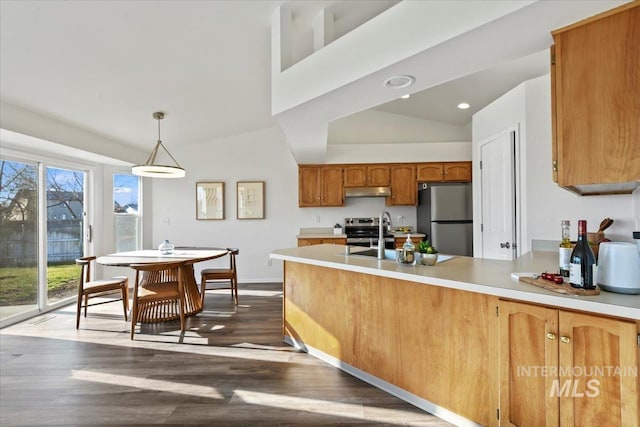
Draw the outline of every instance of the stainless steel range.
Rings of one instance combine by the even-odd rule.
[[[367,218],[345,218],[345,226],[344,231],[347,237],[346,245],[370,247],[377,246],[379,233],[379,217],[369,217]],[[395,247],[395,240],[393,236],[389,231],[389,223],[385,217],[383,224],[385,248],[392,249]]]

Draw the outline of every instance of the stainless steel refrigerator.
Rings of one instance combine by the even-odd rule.
[[[427,237],[440,253],[445,254],[471,256],[473,252],[472,195],[471,184],[461,183],[453,183],[431,184],[418,184],[417,231],[427,235]]]

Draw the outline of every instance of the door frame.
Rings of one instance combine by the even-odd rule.
[[[522,255],[522,249],[528,245],[521,244],[527,237],[523,231],[523,198],[525,193],[523,187],[521,160],[522,153],[521,152],[522,139],[521,134],[521,126],[519,122],[479,141],[475,146],[476,154],[475,158],[481,161],[481,150],[482,146],[489,142],[512,132],[514,136],[514,193],[515,200],[514,225],[513,223],[516,248],[514,256],[516,258]],[[482,177],[479,163],[475,168],[474,175],[480,178],[474,181],[474,197],[477,196],[478,202],[473,204],[478,207],[474,211],[474,257],[484,258],[483,249],[483,233],[481,232],[482,216]]]

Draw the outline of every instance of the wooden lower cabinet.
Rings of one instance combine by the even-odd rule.
[[[500,329],[500,426],[637,426],[640,418],[640,396],[638,382],[638,372],[640,368],[638,342],[639,323],[631,320],[623,320],[523,303],[500,300],[499,305]]]
[[[482,425],[498,426],[496,414],[498,405],[498,358],[491,348],[497,348],[498,336],[497,297],[366,274],[286,261],[284,267],[284,331],[285,335],[422,398]]]
[[[406,241],[406,237],[395,237],[395,248],[402,248],[404,244]],[[417,246],[423,239],[423,237],[417,237],[411,236],[411,240],[417,248]]]
[[[323,244],[331,244],[346,245],[346,238],[298,238],[298,247],[314,245]]]

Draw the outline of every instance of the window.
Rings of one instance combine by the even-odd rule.
[[[113,211],[115,218],[116,242],[116,252],[129,251],[141,249],[141,222],[140,189],[140,177],[129,174],[119,173],[114,173],[113,178]]]

